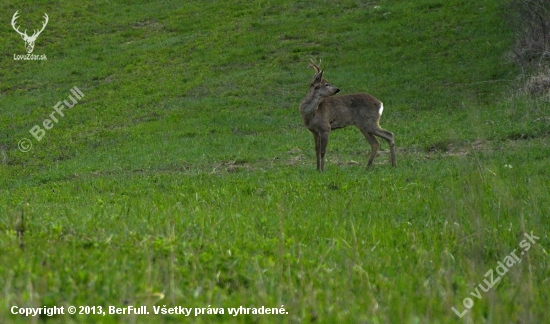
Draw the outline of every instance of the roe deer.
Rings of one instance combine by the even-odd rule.
[[[324,171],[326,149],[330,131],[352,125],[358,127],[372,148],[368,162],[367,167],[371,166],[379,148],[380,144],[375,135],[384,139],[390,144],[390,157],[392,166],[396,168],[394,134],[379,127],[379,120],[383,111],[383,104],[377,98],[365,93],[331,97],[340,91],[339,89],[329,83],[323,77],[323,71],[312,60],[309,66],[316,71],[307,94],[300,104],[300,112],[305,126],[310,130],[314,137],[317,162],[317,170]]]

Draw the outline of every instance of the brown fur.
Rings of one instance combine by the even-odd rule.
[[[324,171],[324,158],[329,137],[329,133],[333,130],[353,125],[359,128],[371,146],[371,153],[366,167],[371,167],[380,145],[375,135],[388,141],[390,148],[390,159],[392,166],[396,166],[394,135],[390,132],[381,128],[379,124],[380,116],[379,111],[382,103],[371,95],[364,93],[340,96],[332,96],[340,91],[323,78],[323,72],[316,64],[309,64],[315,69],[316,73],[305,98],[301,101],[300,110],[304,124],[314,136],[317,160],[317,170]]]

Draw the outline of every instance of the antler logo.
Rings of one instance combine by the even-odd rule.
[[[45,13],[44,15],[45,21],[43,24],[42,29],[38,31],[34,29],[34,33],[30,36],[26,35],[26,29],[25,32],[20,32],[18,27],[16,27],[16,21],[18,17],[18,12],[17,10],[15,14],[14,14],[11,22],[12,26],[17,33],[22,37],[25,42],[25,46],[28,54],[32,53],[34,48],[35,42],[37,38],[44,29],[48,23],[49,19],[48,15]]]

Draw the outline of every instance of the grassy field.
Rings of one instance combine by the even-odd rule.
[[[550,189],[549,102],[518,93],[518,71],[508,54],[514,37],[506,24],[501,0],[260,1],[128,1],[38,2],[9,0],[2,6],[0,83],[0,323],[346,323],[549,323],[550,275],[549,241]],[[385,102],[381,126],[396,134],[398,168],[391,168],[385,141],[372,169],[365,168],[370,147],[357,129],[348,128],[331,133],[325,173],[317,173],[312,135],[303,127],[298,108],[314,73],[306,67],[308,58],[322,59],[326,78],[345,94],[368,92]],[[14,61],[14,54],[25,54],[24,43],[8,22],[17,10],[21,30],[39,28],[45,12],[50,22],[37,40],[33,54],[48,56],[44,61]],[[57,121],[39,142],[28,131],[50,117],[57,102],[66,100],[75,86],[85,95]],[[64,307],[65,315],[27,317],[12,314],[14,308]],[[109,314],[109,307],[146,306],[150,314]],[[189,308],[192,314],[155,314],[159,309]],[[252,314],[262,307],[284,309],[284,315]],[[229,311],[240,306],[255,309],[235,317]],[[24,153],[17,145],[25,137],[33,147]],[[77,312],[106,314],[67,314],[68,306],[77,306]]]

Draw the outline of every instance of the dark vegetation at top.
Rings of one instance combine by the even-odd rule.
[[[526,78],[523,88],[528,93],[532,95],[550,97],[550,1],[546,0],[511,0],[508,6],[508,20],[515,33],[516,37],[515,43],[511,51],[514,59],[520,68],[522,76]]]
[[[516,34],[516,43],[512,51],[516,61],[522,69],[537,69],[550,63],[550,1],[546,0],[512,0],[509,5],[508,12],[510,23]]]

